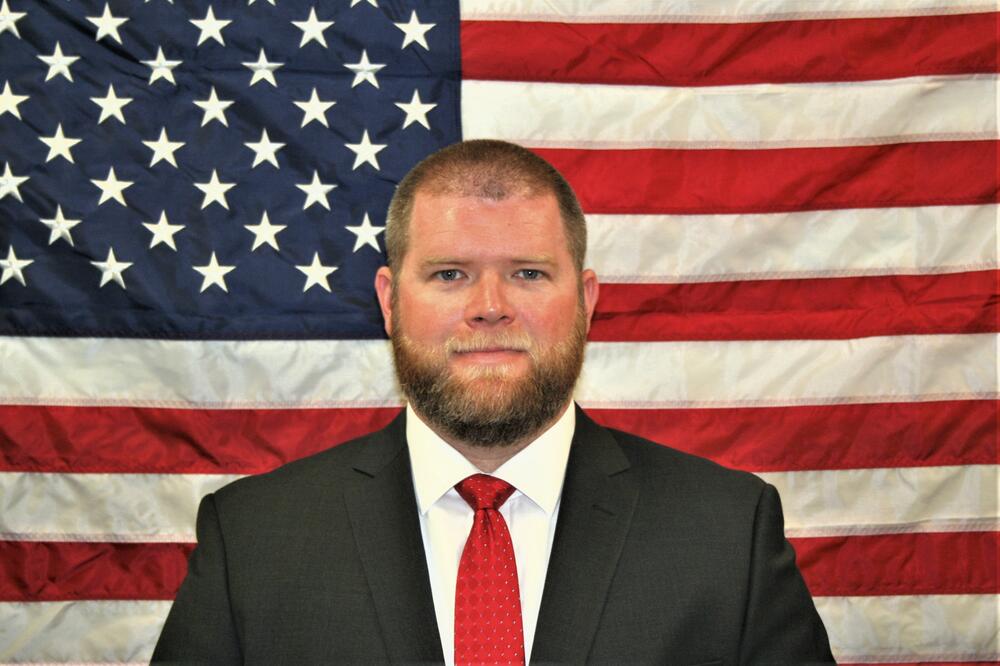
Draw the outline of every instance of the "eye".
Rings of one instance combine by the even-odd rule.
[[[457,269],[444,269],[446,270],[437,271],[434,275],[440,280],[447,282],[454,281],[460,278],[462,275],[461,271]]]
[[[521,269],[514,275],[516,275],[527,281],[536,281],[544,277],[544,273],[537,269],[525,268],[527,269]]]

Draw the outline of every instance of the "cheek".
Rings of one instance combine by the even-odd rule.
[[[415,340],[445,340],[454,333],[455,322],[461,320],[461,309],[451,307],[445,299],[428,295],[408,293],[400,295],[398,313],[402,319],[404,331],[407,336]]]

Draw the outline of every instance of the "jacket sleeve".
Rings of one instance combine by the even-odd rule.
[[[826,631],[795,561],[795,552],[784,536],[783,517],[778,493],[772,485],[766,485],[759,498],[755,518],[746,611],[741,636],[740,664],[834,663]]]
[[[152,662],[210,663],[215,664],[242,663],[239,635],[234,621],[230,601],[225,543],[213,495],[207,495],[200,504],[197,520],[197,545],[189,560],[188,572],[170,611],[152,656]]]

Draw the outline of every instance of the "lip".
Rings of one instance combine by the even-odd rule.
[[[491,349],[461,352],[455,352],[454,356],[465,361],[476,363],[502,363],[509,362],[525,354],[525,352],[519,350],[500,348],[495,349]]]

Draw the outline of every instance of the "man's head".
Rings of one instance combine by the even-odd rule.
[[[388,262],[376,275],[376,288],[393,349],[399,383],[414,409],[443,435],[470,445],[503,446],[521,442],[551,424],[568,402],[580,370],[586,336],[599,289],[593,271],[582,269],[586,242],[585,220],[573,192],[555,169],[526,149],[499,141],[469,141],[439,151],[416,166],[402,181],[390,207],[386,230]]]

